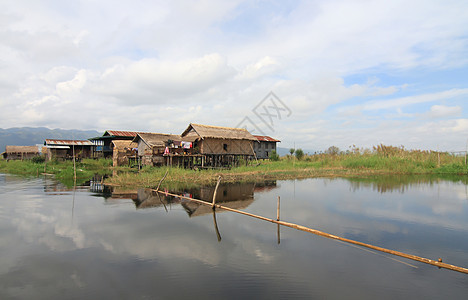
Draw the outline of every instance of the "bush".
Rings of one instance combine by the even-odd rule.
[[[30,160],[34,163],[44,163],[45,161],[45,157],[43,156],[36,156],[34,157]]]
[[[279,155],[276,150],[272,150],[270,153],[269,158],[271,161],[279,161]]]
[[[304,154],[303,150],[299,148],[300,149],[295,150],[295,155],[298,160],[301,160],[303,158]]]

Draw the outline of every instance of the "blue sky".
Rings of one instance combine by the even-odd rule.
[[[468,137],[468,3],[464,1],[286,1],[98,1],[6,1],[0,0],[0,127],[44,126],[50,128],[106,130],[110,129],[181,133],[190,122],[223,126],[246,126],[250,130],[280,139],[280,146],[322,150],[334,145],[344,150],[353,145],[366,149],[381,143],[413,149],[460,151],[466,149]],[[274,115],[273,105],[283,105],[281,113]],[[268,98],[270,91],[281,101]]]

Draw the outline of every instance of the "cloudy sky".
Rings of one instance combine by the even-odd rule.
[[[381,143],[413,149],[465,150],[468,134],[468,3],[464,1],[329,1],[227,1],[211,0],[189,1],[124,1],[0,0],[0,128],[29,126],[67,129],[132,130],[172,133],[181,133],[190,122],[231,127],[239,126],[280,139],[280,146],[319,150],[335,145],[344,150],[350,146],[371,147]]]

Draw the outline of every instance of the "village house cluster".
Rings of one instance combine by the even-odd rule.
[[[46,139],[43,145],[33,146],[7,146],[2,154],[5,159],[10,160],[20,159],[22,160],[40,156],[49,161],[54,159],[58,160],[92,158],[112,158],[114,167],[136,163],[140,166],[176,166],[188,168],[210,168],[235,166],[253,159],[268,159],[272,151],[276,151],[276,144],[281,141],[270,137],[253,135],[245,129],[195,124],[191,123],[180,135],[144,132],[106,130],[102,136],[91,138],[87,140],[68,140]]]

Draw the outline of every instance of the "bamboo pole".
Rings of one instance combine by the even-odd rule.
[[[163,177],[160,181],[156,189],[156,191],[159,191],[159,188],[161,184],[166,177],[168,173],[168,169],[167,169],[164,176]]]
[[[277,221],[281,220],[280,219],[280,196],[278,196],[277,207]]]
[[[218,179],[214,192],[212,200],[212,208],[214,209],[216,201],[216,197],[218,188],[221,180],[222,178],[222,176],[219,176]]]
[[[445,263],[442,262],[442,259],[434,260],[417,256],[372,245],[337,236],[300,225],[283,221],[279,221],[261,216],[238,210],[217,204],[213,204],[202,200],[192,198],[170,193],[167,194],[170,195],[198,203],[202,205],[209,205],[213,207],[237,213],[255,218],[273,223],[303,231],[327,238],[352,244],[389,254],[432,265],[437,267],[468,274],[468,269],[461,267]],[[162,191],[158,191],[159,193],[163,193]]]
[[[219,242],[221,242],[221,238],[222,239],[219,231],[217,223],[215,210],[213,208],[212,214],[213,212],[213,220],[216,233],[218,241]]]

